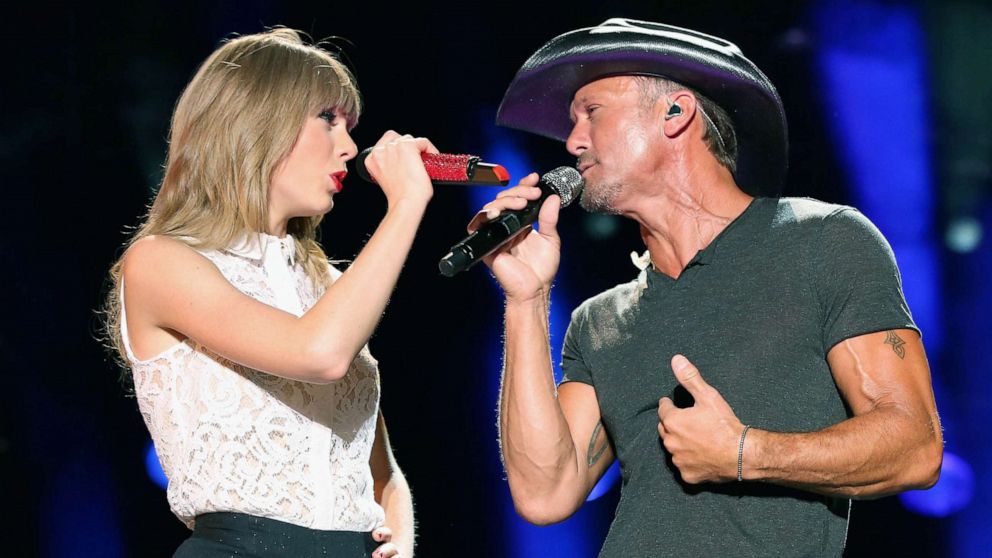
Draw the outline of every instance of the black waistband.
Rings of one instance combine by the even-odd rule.
[[[359,556],[368,557],[378,546],[369,532],[316,530],[272,519],[233,512],[217,512],[197,516],[192,538],[209,541],[213,543],[243,550],[248,553],[266,557],[289,556],[321,556],[342,557]]]

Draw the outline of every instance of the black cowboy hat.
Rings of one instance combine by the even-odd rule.
[[[572,129],[568,110],[575,92],[587,83],[606,77],[620,75],[650,75],[663,77],[694,89],[712,100],[729,114],[736,130],[739,148],[736,180],[742,189],[751,195],[778,196],[784,183],[788,161],[787,125],[782,103],[773,84],[735,45],[722,39],[687,29],[657,23],[614,18],[598,26],[565,33],[546,43],[525,62],[507,89],[497,114],[497,124],[564,141]]]

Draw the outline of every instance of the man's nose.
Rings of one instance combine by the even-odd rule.
[[[566,141],[566,150],[573,155],[578,156],[588,149],[589,140],[587,130],[587,126],[581,122],[577,122],[573,127]]]

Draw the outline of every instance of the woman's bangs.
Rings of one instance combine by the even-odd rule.
[[[361,112],[361,98],[353,78],[344,66],[335,60],[331,63],[318,65],[313,82],[312,109],[317,112],[328,109],[336,109],[346,117],[349,129],[353,128],[357,122]]]

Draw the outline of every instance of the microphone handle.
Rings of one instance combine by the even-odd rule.
[[[538,185],[543,193],[539,199],[530,201],[523,209],[505,211],[498,217],[484,224],[480,228],[452,247],[448,254],[443,257],[438,264],[440,273],[448,278],[458,273],[469,269],[488,255],[509,241],[523,229],[528,228],[536,221],[542,204],[549,196],[555,193],[542,181]]]
[[[464,185],[469,184],[489,186],[506,186],[509,182],[510,176],[506,169],[500,165],[482,162],[479,156],[460,154],[435,154],[425,152],[420,155],[430,176],[433,185]],[[360,177],[369,182],[376,182],[365,167],[365,160],[374,148],[367,148],[358,155],[355,161],[355,167]]]

